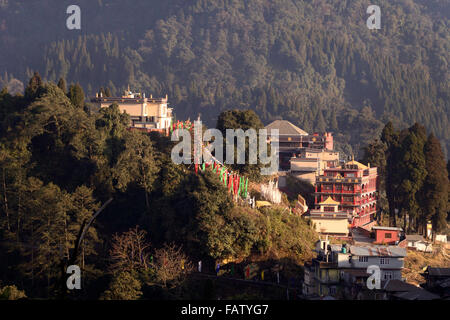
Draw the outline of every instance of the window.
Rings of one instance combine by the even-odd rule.
[[[390,233],[386,233],[385,236],[385,238],[391,239],[392,238],[392,234]]]
[[[348,173],[347,172],[346,177],[355,177],[356,176],[355,173]]]
[[[368,262],[368,257],[366,256],[359,256],[359,262],[365,262],[363,263]]]
[[[388,280],[393,279],[393,273],[390,271],[385,271],[384,274],[384,280]]]
[[[380,258],[380,265],[385,265],[389,264],[389,259],[387,258]]]

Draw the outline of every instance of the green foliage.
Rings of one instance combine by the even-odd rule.
[[[258,156],[257,158],[258,164],[249,164],[249,139],[245,138],[245,164],[237,164],[237,143],[236,138],[232,141],[227,142],[226,133],[227,129],[232,129],[236,130],[240,129],[245,132],[249,129],[254,129],[257,134],[257,139],[254,143],[258,144],[259,149],[259,129],[263,129],[264,126],[256,113],[252,110],[229,110],[221,113],[218,118],[216,128],[221,131],[224,138],[224,148],[223,152],[224,156],[224,163],[227,158],[226,151],[226,144],[229,143],[234,146],[234,164],[230,165],[232,169],[239,172],[243,175],[257,181],[261,179],[260,175],[261,169],[264,166]]]
[[[18,289],[16,286],[13,285],[11,286],[0,287],[0,300],[17,300],[27,298],[27,297],[24,291]]]
[[[99,86],[108,87],[114,96],[129,86],[135,90],[147,91],[155,96],[168,94],[179,119],[194,118],[200,113],[210,128],[214,126],[219,112],[230,109],[253,109],[265,124],[277,118],[285,118],[309,132],[327,129],[335,132],[338,150],[361,159],[360,149],[381,132],[384,122],[395,119],[397,127],[405,127],[419,121],[443,141],[444,155],[450,146],[450,135],[448,119],[449,82],[448,67],[449,56],[448,3],[443,0],[382,1],[382,30],[373,33],[365,26],[367,1],[254,0],[251,4],[237,1],[177,1],[135,0],[132,6],[118,0],[113,0],[107,5],[100,1],[80,0],[79,5],[89,13],[89,35],[70,36],[54,21],[43,21],[39,18],[66,10],[63,4],[44,4],[33,6],[22,0],[9,3],[3,10],[15,14],[4,14],[8,37],[1,39],[0,66],[22,79],[30,76],[30,65],[43,71],[43,78],[56,82],[61,77],[73,82],[79,82],[92,97]],[[45,49],[39,54],[29,48],[37,47],[42,41]],[[9,45],[10,38],[16,41],[14,46]]]
[[[60,78],[58,82],[58,86],[65,94],[67,91],[67,87],[66,82],[64,78]]]
[[[122,272],[115,276],[114,276],[112,281],[109,287],[103,294],[101,298],[103,300],[138,300],[142,295],[142,290],[141,292],[142,285],[135,275],[131,273],[127,272]]]
[[[85,98],[83,89],[82,88],[79,84],[74,84],[76,85],[72,85],[69,87],[68,96],[72,104],[76,107],[82,109],[84,106],[84,102]]]
[[[382,130],[380,142],[377,138],[365,148],[365,161],[370,162],[378,167],[381,180],[380,187],[380,201],[383,209],[386,194],[389,209],[390,225],[397,225],[397,218],[403,218],[403,228],[409,232],[416,231],[425,234],[427,221],[432,220],[434,231],[439,232],[445,229],[448,209],[448,194],[449,182],[445,159],[439,140],[432,133],[427,137],[425,128],[417,123],[411,127],[398,132],[390,121]],[[410,218],[407,224],[407,214]]]
[[[1,279],[21,279],[30,295],[51,297],[56,291],[61,275],[61,267],[72,257],[75,241],[82,225],[88,221],[106,198],[111,196],[116,199],[117,210],[111,210],[122,215],[111,214],[106,221],[107,230],[120,222],[125,227],[134,220],[123,216],[122,206],[136,208],[139,215],[149,209],[149,194],[152,190],[158,169],[152,142],[145,134],[127,131],[128,116],[120,113],[116,105],[90,116],[71,102],[60,88],[50,83],[41,83],[35,93],[29,90],[29,103],[20,97],[11,97],[4,90],[0,97],[0,110],[4,110],[1,119],[0,152],[1,174],[0,221],[0,256],[9,263],[1,267]],[[99,253],[103,239],[108,239],[108,232],[98,235],[95,221],[84,238],[76,263],[80,265],[84,274],[84,285],[88,287],[98,276],[98,271],[103,261],[95,256]],[[30,87],[37,81],[31,79]]]
[[[25,98],[29,100],[30,101],[34,99],[38,96],[40,92],[39,92],[42,86],[42,81],[41,77],[38,72],[35,72],[33,76],[30,80],[28,85],[25,90]]]
[[[421,195],[424,214],[421,223],[425,228],[427,220],[431,218],[433,229],[435,233],[439,233],[447,228],[448,197],[449,191],[449,182],[447,169],[441,146],[439,140],[432,134],[430,134],[425,145],[425,154],[427,170],[427,175],[423,186]]]

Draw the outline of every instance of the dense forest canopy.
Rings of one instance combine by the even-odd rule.
[[[259,210],[237,204],[217,174],[209,168],[195,173],[193,165],[175,165],[170,156],[175,143],[169,137],[156,132],[150,133],[128,130],[129,117],[115,104],[91,114],[83,105],[82,90],[78,84],[63,91],[64,83],[44,82],[36,72],[21,95],[11,96],[5,88],[0,93],[0,259],[0,299],[25,296],[32,298],[64,297],[65,283],[60,283],[66,274],[60,272],[70,265],[79,265],[84,275],[83,290],[69,295],[80,298],[125,299],[174,297],[192,299],[200,292],[190,284],[190,290],[179,291],[192,269],[192,262],[204,261],[204,272],[214,272],[216,261],[228,260],[242,276],[244,266],[254,260],[269,263],[273,260],[284,260],[286,265],[297,266],[312,257],[312,249],[318,236],[310,223],[289,213],[283,206]],[[239,117],[228,119],[226,115],[222,116],[222,128],[241,123],[262,126],[261,121],[253,111],[246,111]],[[84,229],[88,220],[96,217],[89,229]],[[85,233],[80,250],[77,245],[80,241],[81,230]],[[201,288],[205,282],[194,281]],[[93,214],[102,207],[99,217]],[[141,249],[138,255],[135,248]]]
[[[273,0],[257,0],[249,1],[227,0],[166,1],[148,0],[122,1],[116,0],[78,1],[82,14],[82,30],[69,31],[65,26],[66,9],[70,1],[14,1],[2,0],[0,4],[0,83],[20,92],[20,81],[24,83],[37,69],[45,80],[56,82],[62,77],[69,83],[79,81],[87,95],[93,95],[101,87],[106,87],[114,94],[118,94],[129,85],[134,89],[157,95],[168,95],[179,119],[202,115],[203,121],[213,127],[221,111],[233,108],[254,109],[265,125],[277,118],[287,119],[309,132],[326,130],[334,132],[339,150],[361,156],[360,149],[380,133],[384,123],[390,120],[401,128],[420,121],[443,142],[444,153],[448,155],[450,144],[449,113],[449,82],[450,39],[448,14],[450,7],[450,0],[381,0],[377,3],[381,8],[381,30],[370,30],[366,27],[368,0]]]

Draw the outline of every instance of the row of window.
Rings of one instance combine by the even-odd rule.
[[[335,191],[342,191],[340,190],[349,191],[354,191],[353,186],[351,185],[343,185],[343,186],[342,190],[341,188],[338,184],[336,187],[335,185]],[[323,184],[325,185],[322,185],[323,190],[325,190],[329,191],[333,190],[333,185],[327,184]]]
[[[356,173],[344,173],[346,174],[341,174],[341,176],[350,178],[354,178],[357,177]],[[334,172],[327,172],[326,171],[325,176],[332,177],[336,176]]]
[[[389,258],[380,258],[380,265],[385,265],[389,264]],[[359,256],[359,262],[363,263],[367,263],[368,261],[368,256]]]

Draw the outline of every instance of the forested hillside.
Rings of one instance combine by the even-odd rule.
[[[258,210],[236,204],[217,174],[210,169],[195,173],[193,165],[175,165],[170,156],[175,143],[161,134],[126,130],[130,119],[114,105],[91,114],[77,104],[73,89],[68,92],[51,83],[44,83],[37,74],[29,82],[23,96],[12,96],[4,89],[0,93],[0,225],[0,300],[6,296],[22,296],[15,286],[21,288],[29,298],[46,298],[61,297],[60,280],[64,278],[66,268],[74,258],[83,270],[83,291],[70,295],[78,298],[135,299],[142,297],[152,299],[176,298],[193,299],[202,291],[203,282],[193,281],[195,286],[179,291],[186,277],[192,270],[192,264],[203,260],[203,272],[214,273],[216,261],[228,261],[223,269],[236,268],[236,277],[243,277],[245,266],[253,261],[269,264],[281,263],[286,266],[297,266],[310,259],[317,236],[310,223],[296,216],[289,214],[286,205]],[[76,250],[80,232],[102,205],[107,205],[85,234],[81,251]],[[249,111],[256,123],[262,123],[253,111]],[[288,278],[287,270],[280,275]]]
[[[61,76],[69,82],[80,82],[87,94],[93,95],[100,87],[108,87],[112,94],[118,94],[129,85],[135,90],[143,90],[154,95],[168,95],[178,118],[196,117],[199,113],[209,126],[215,125],[219,112],[232,108],[250,108],[257,112],[264,124],[276,118],[287,119],[309,132],[327,130],[335,132],[338,150],[361,155],[360,149],[381,132],[384,123],[390,120],[400,128],[418,121],[442,140],[446,155],[450,147],[449,110],[449,83],[450,39],[448,14],[450,9],[450,0],[422,0],[376,1],[382,11],[382,30],[368,30],[366,9],[372,3],[367,0],[255,0],[251,1],[223,0],[168,1],[150,0],[121,1],[117,0],[78,1],[82,11],[82,31],[70,31],[65,28],[66,9],[70,1],[39,1],[39,5],[33,2],[2,0],[0,4],[0,84],[9,85],[10,89],[21,87],[15,78],[25,83],[35,69],[47,80],[56,82]]]

